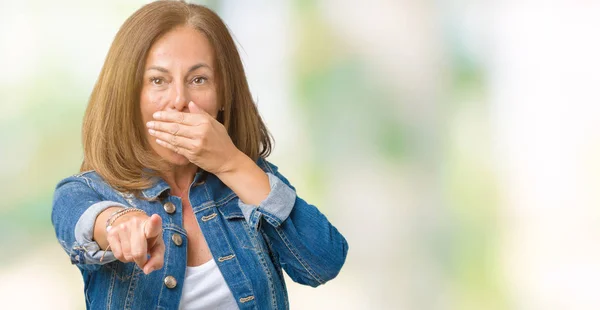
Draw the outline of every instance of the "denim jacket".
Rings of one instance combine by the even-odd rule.
[[[131,194],[116,191],[95,172],[89,171],[69,177],[59,182],[54,195],[52,214],[52,221],[59,242],[83,275],[85,300],[88,309],[178,309],[187,263],[187,239],[182,220],[182,203],[179,197],[170,195],[169,185],[160,179],[152,187],[142,191],[140,200]],[[271,189],[269,196],[257,206],[244,204],[231,189],[226,186],[215,176],[206,172],[197,172],[189,192],[189,200],[211,252],[240,309],[289,309],[288,300],[282,271],[282,267],[293,281],[315,287],[336,277],[345,261],[348,248],[346,240],[318,209],[297,196],[287,179],[277,172],[277,167],[261,158],[257,163],[268,175]],[[93,228],[97,215],[110,206],[135,207],[145,210],[150,215],[156,213],[162,218],[165,249],[163,268],[147,275],[134,263],[123,263],[117,260],[110,251],[103,251],[93,239]]]

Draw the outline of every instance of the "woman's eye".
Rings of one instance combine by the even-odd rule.
[[[192,83],[196,85],[201,85],[205,83],[206,82],[206,78],[202,77],[194,77],[196,78],[192,79]]]
[[[152,77],[151,79],[150,77],[150,82],[155,85],[159,86],[164,84],[164,80],[162,78]]]

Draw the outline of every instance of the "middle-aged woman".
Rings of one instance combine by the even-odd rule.
[[[348,247],[345,239],[317,208],[297,196],[294,188],[275,166],[265,160],[271,149],[269,134],[251,98],[243,67],[232,37],[219,17],[207,8],[182,2],[160,1],[143,6],[127,20],[116,35],[90,99],[83,123],[84,160],[80,172],[59,182],[53,200],[52,220],[59,242],[82,273],[86,306],[93,309],[289,309],[282,269],[296,282],[316,287],[337,276],[345,260]]]

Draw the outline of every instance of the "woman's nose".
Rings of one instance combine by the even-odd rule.
[[[172,109],[179,111],[181,111],[187,108],[187,104],[189,101],[188,95],[183,83],[179,84],[174,83],[173,87],[171,89],[171,94],[170,98],[171,104],[168,106]]]

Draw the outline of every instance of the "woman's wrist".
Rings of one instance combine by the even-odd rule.
[[[226,171],[216,174],[216,175],[223,183],[236,193],[236,194],[245,204],[257,205],[267,197],[270,191],[270,187],[268,177],[264,171],[249,157],[247,155],[240,151],[238,155],[230,161],[230,165]]]
[[[126,214],[137,213],[141,213],[145,215],[147,215],[145,211],[141,209],[135,208],[125,208],[118,211],[117,211],[110,215],[106,222],[106,232],[109,232],[112,227],[118,219],[126,215]]]
[[[228,159],[223,165],[219,172],[216,172],[215,175],[220,179],[226,178],[230,175],[232,175],[239,171],[243,166],[247,164],[248,161],[252,162],[250,158],[236,147],[236,151]]]
[[[106,227],[106,222],[111,215],[116,212],[125,208],[117,206],[115,207],[111,207],[106,209],[99,214],[96,219],[94,226],[93,240],[97,242],[101,249],[106,249],[108,245]]]

